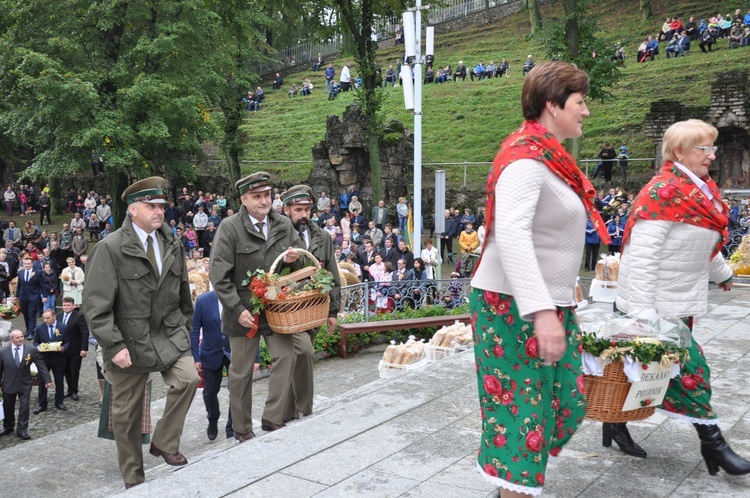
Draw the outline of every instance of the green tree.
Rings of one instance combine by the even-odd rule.
[[[384,94],[379,91],[375,83],[377,70],[372,35],[374,11],[376,0],[335,0],[346,30],[352,35],[356,50],[355,60],[358,66],[358,71],[363,80],[364,88],[360,93],[361,104],[366,118],[368,149],[370,163],[372,190],[372,198],[374,202],[382,197],[381,182],[381,168],[379,144],[379,133],[382,127],[382,123],[379,114]]]
[[[171,1],[167,0],[59,0],[55,2],[0,0],[5,29],[0,40],[0,61],[5,69],[0,76],[0,91],[6,104],[0,116],[0,126],[18,148],[26,147],[32,151],[33,160],[23,175],[37,180],[66,178],[86,168],[92,148],[104,156],[112,197],[117,199],[124,188],[134,179],[161,173],[170,178],[193,179],[196,174],[194,163],[202,157],[201,141],[211,133],[210,103],[216,102],[225,76],[216,71],[212,62],[221,29],[219,17],[200,0]],[[124,216],[124,204],[115,204],[115,218],[118,225]]]
[[[615,86],[621,77],[620,67],[607,56],[613,51],[614,42],[600,37],[601,31],[597,25],[597,19],[587,14],[587,5],[591,0],[562,0],[565,14],[564,19],[547,19],[544,30],[544,41],[546,50],[549,57],[571,62],[587,72],[590,78],[588,96],[595,99],[604,100],[611,97],[608,88]],[[581,138],[566,141],[566,147],[575,158],[580,156]]]

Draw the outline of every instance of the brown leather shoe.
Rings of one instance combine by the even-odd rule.
[[[152,443],[149,450],[150,454],[157,457],[161,456],[168,465],[177,466],[181,466],[189,463],[185,456],[180,453],[173,454],[169,454],[161,450]]]
[[[280,425],[269,421],[262,417],[261,422],[261,426],[262,430],[267,431],[274,431],[285,427],[285,423]]]
[[[125,488],[126,490],[139,485],[143,483],[125,483]]]
[[[238,440],[241,443],[247,441],[256,437],[256,436],[253,431],[243,434],[235,431],[234,434],[234,438]]]

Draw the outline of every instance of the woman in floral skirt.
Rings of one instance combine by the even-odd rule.
[[[643,188],[634,201],[623,239],[623,255],[619,272],[617,309],[633,315],[644,309],[655,309],[660,315],[685,319],[692,331],[693,318],[706,313],[709,278],[726,292],[732,288],[732,271],[724,260],[721,250],[728,237],[728,209],[722,201],[717,185],[708,174],[710,164],[716,157],[715,141],[718,136],[718,129],[698,119],[674,123],[664,134],[662,152],[664,162],[658,174]],[[724,440],[711,404],[710,370],[700,346],[693,337],[688,349],[690,360],[681,366],[680,374],[671,380],[660,411],[670,417],[693,423],[701,442],[701,452],[711,475],[717,474],[719,466],[731,475],[750,474],[750,463],[735,453]],[[633,441],[624,423],[603,425],[603,444],[608,447],[613,439],[626,454],[645,458],[646,452]]]
[[[561,144],[563,140],[581,136],[583,121],[589,114],[584,98],[589,84],[588,75],[574,65],[557,61],[538,65],[526,77],[522,93],[522,107],[526,121],[503,142],[488,178],[485,245],[472,282],[471,308],[483,433],[478,458],[479,470],[486,479],[498,486],[502,497],[541,494],[548,457],[557,455],[585,417],[579,330],[573,308],[575,301],[574,288],[584,246],[587,217],[591,219],[606,244],[610,238],[594,204],[596,191]]]

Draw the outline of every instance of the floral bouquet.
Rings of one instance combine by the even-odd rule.
[[[750,235],[745,235],[737,249],[729,258],[728,264],[736,275],[750,275]]]

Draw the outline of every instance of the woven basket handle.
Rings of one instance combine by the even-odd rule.
[[[309,258],[313,261],[317,269],[320,270],[321,266],[319,260],[310,252],[304,249],[299,248],[295,248],[296,251]],[[271,266],[269,270],[269,274],[273,274],[277,266],[289,252],[289,250],[284,250],[276,259]]]

